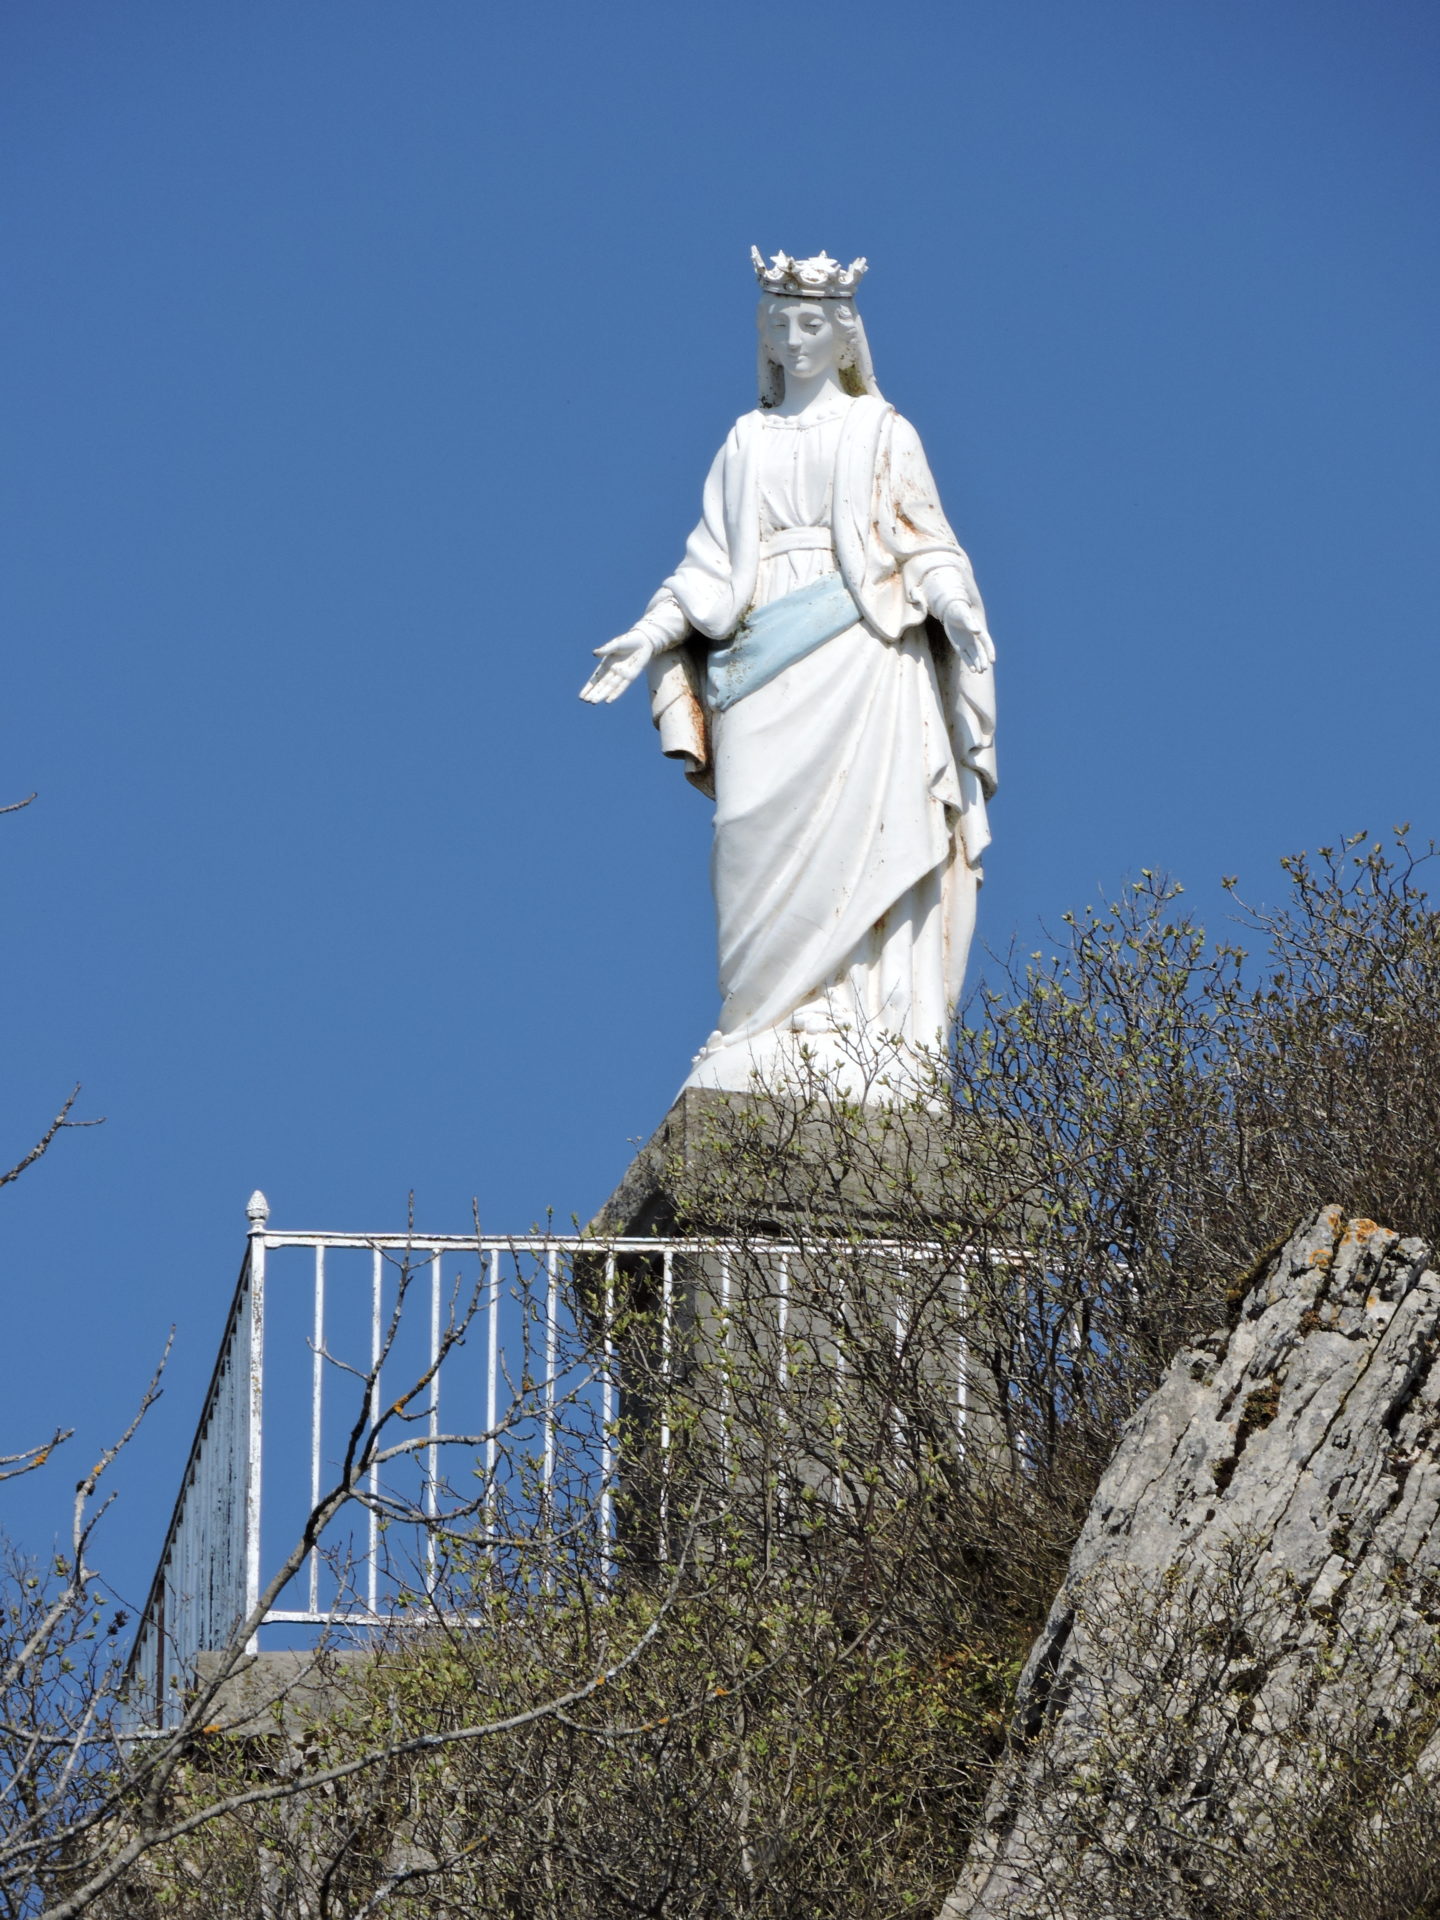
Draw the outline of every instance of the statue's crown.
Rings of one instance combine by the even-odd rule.
[[[772,295],[815,299],[852,297],[867,269],[867,259],[858,257],[847,268],[824,252],[804,260],[779,252],[767,267],[759,249],[752,245],[751,254],[757,279],[763,291]]]

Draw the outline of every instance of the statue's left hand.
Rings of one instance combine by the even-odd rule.
[[[947,636],[955,650],[963,667],[972,673],[981,674],[994,664],[994,647],[983,627],[973,627],[966,616],[970,610],[957,604],[946,609],[943,622]]]
[[[657,649],[654,637],[637,627],[593,650],[601,662],[582,689],[580,697],[590,703],[610,702],[619,697],[644,669]]]

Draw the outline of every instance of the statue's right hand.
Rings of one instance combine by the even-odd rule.
[[[601,662],[582,689],[580,697],[588,702],[602,703],[614,701],[643,671],[656,650],[654,637],[639,627],[594,649]]]

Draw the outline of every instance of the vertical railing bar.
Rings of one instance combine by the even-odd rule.
[[[777,1309],[777,1331],[779,1343],[778,1368],[778,1378],[781,1391],[788,1385],[788,1326],[790,1299],[790,1255],[787,1250],[779,1255],[779,1279]]]
[[[191,1533],[192,1544],[187,1567],[192,1643],[198,1647],[206,1644],[209,1625],[210,1578],[215,1554],[215,1533],[214,1522],[216,1485],[213,1412],[213,1404],[204,1423],[202,1443],[196,1457],[193,1486],[199,1525]]]
[[[968,1344],[965,1332],[965,1316],[968,1309],[968,1292],[963,1264],[957,1277],[958,1309],[956,1317],[958,1350],[956,1396],[956,1413],[957,1431],[963,1442],[968,1410]]]
[[[197,1618],[197,1569],[205,1544],[204,1536],[208,1531],[207,1518],[200,1497],[202,1477],[200,1470],[204,1455],[203,1445],[193,1471],[188,1476],[189,1511],[197,1517],[182,1529],[181,1542],[178,1618],[181,1646],[194,1650],[200,1646],[199,1622]]]
[[[204,1516],[203,1531],[197,1541],[197,1564],[194,1571],[195,1589],[196,1644],[203,1647],[209,1639],[213,1645],[212,1622],[213,1581],[217,1556],[215,1532],[216,1497],[225,1484],[217,1479],[213,1445],[208,1444],[201,1457],[199,1478],[204,1494]]]
[[[843,1342],[848,1328],[844,1298],[839,1301],[834,1336],[834,1366],[837,1415],[837,1430],[835,1434],[835,1465],[833,1479],[833,1494],[835,1505],[839,1508],[843,1499],[844,1483],[842,1468],[845,1430],[845,1380],[846,1368]]]
[[[731,1427],[733,1416],[733,1387],[730,1356],[730,1310],[732,1279],[731,1265],[732,1247],[727,1242],[720,1250],[720,1318],[721,1336],[719,1358],[722,1370],[721,1445],[722,1474],[728,1479],[731,1449]]]
[[[199,1504],[195,1497],[195,1476],[192,1465],[187,1467],[184,1479],[186,1513],[177,1540],[177,1579],[175,1599],[176,1632],[181,1678],[187,1677],[188,1655],[197,1645],[193,1608],[195,1546],[194,1540],[195,1524],[191,1517],[199,1511]]]
[[[497,1244],[490,1253],[490,1295],[488,1311],[486,1369],[486,1440],[485,1445],[486,1475],[487,1535],[493,1538],[497,1528],[494,1498],[498,1445],[497,1435],[499,1355],[498,1337],[501,1294],[502,1250]]]
[[[613,1577],[613,1559],[612,1554],[615,1505],[612,1478],[614,1462],[614,1429],[616,1406],[614,1320],[616,1277],[616,1255],[613,1248],[606,1252],[602,1326],[603,1348],[602,1371],[602,1402],[600,1524],[602,1576],[607,1586]]]
[[[668,1517],[671,1428],[670,1384],[672,1356],[674,1273],[673,1244],[667,1243],[662,1256],[661,1349],[660,1385],[661,1389],[660,1449],[661,1461],[659,1554],[663,1563],[669,1554]]]
[[[543,1443],[542,1460],[541,1518],[546,1547],[542,1584],[547,1591],[553,1587],[555,1580],[554,1554],[553,1493],[556,1459],[556,1419],[558,1324],[558,1250],[553,1244],[547,1248],[545,1265],[544,1378],[542,1393]]]
[[[372,1447],[375,1427],[380,1417],[381,1397],[379,1376],[382,1336],[383,1252],[377,1245],[372,1252],[371,1348],[370,1361],[371,1377],[369,1412]],[[379,1490],[379,1463],[373,1459],[368,1476],[369,1495],[367,1538],[367,1601],[369,1613],[373,1616],[378,1612],[378,1566],[379,1534],[377,1501]],[[405,1255],[407,1263],[411,1256],[408,1246]]]
[[[169,1570],[168,1561],[159,1584],[154,1632],[155,1636],[155,1721],[157,1729],[165,1725],[166,1692],[166,1674],[165,1653],[167,1628],[166,1609]]]
[[[318,1508],[321,1496],[323,1387],[324,1380],[326,1250],[324,1244],[317,1242],[314,1251],[314,1275],[312,1385],[311,1462],[310,1489],[312,1514]],[[317,1538],[309,1557],[309,1609],[313,1614],[319,1611],[319,1543]]]
[[[427,1592],[433,1593],[437,1577],[436,1521],[438,1514],[438,1482],[441,1383],[439,1367],[441,1336],[441,1300],[443,1280],[442,1251],[437,1247],[432,1249],[430,1332],[430,1359],[431,1379],[428,1423],[429,1443],[426,1453],[427,1466],[424,1505],[427,1520],[425,1558]]]
[[[239,1346],[232,1333],[226,1353],[227,1393],[225,1443],[231,1462],[225,1509],[232,1514],[243,1494],[235,1476],[244,1470],[239,1464],[243,1453],[247,1387]],[[245,1551],[244,1530],[231,1524],[226,1530],[226,1556],[221,1604],[227,1614],[238,1599],[245,1583]],[[234,1631],[233,1618],[221,1621],[222,1645]]]
[[[265,1276],[267,1243],[262,1216],[253,1229],[249,1241],[248,1363],[244,1513],[245,1564],[243,1617],[249,1618],[259,1606],[262,1574],[261,1549],[263,1437]],[[259,1652],[258,1622],[247,1642],[246,1652],[253,1655]]]
[[[556,1381],[558,1322],[558,1250],[551,1245],[546,1254],[545,1335],[544,1357],[545,1375],[543,1390],[544,1432],[542,1481],[547,1517],[554,1475],[556,1448],[555,1431]]]
[[[776,1488],[777,1502],[782,1512],[787,1504],[786,1457],[790,1428],[785,1402],[785,1396],[789,1380],[788,1331],[790,1300],[790,1254],[788,1250],[780,1252],[776,1319],[778,1350],[777,1378],[780,1397],[778,1419],[782,1448],[777,1465]]]

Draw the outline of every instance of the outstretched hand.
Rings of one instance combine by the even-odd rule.
[[[994,664],[995,655],[993,645],[983,628],[977,629],[971,626],[965,616],[966,611],[957,607],[946,610],[943,623],[948,638],[955,649],[961,664],[966,670],[977,675],[983,673]]]
[[[590,703],[607,703],[615,700],[642,672],[655,651],[653,638],[639,629],[634,629],[594,649],[601,663],[581,690],[580,698]]]

